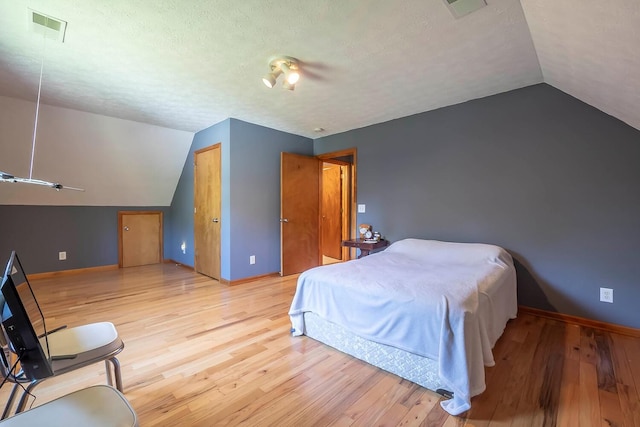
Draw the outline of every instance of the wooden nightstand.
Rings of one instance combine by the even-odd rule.
[[[373,243],[368,243],[361,239],[342,240],[342,246],[360,249],[360,254],[359,258],[369,255],[370,252],[375,250],[382,249],[389,245],[389,242],[386,240],[381,240],[377,242]]]

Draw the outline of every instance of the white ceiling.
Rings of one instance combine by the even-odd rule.
[[[193,134],[230,117],[314,139],[538,83],[546,82],[640,130],[640,0],[487,0],[489,6],[456,20],[442,0],[279,0],[120,0],[98,1],[74,0],[0,0],[0,98],[0,170],[22,176],[27,176],[41,59],[45,57],[41,103],[57,107],[42,109],[35,177],[86,188],[86,193],[46,195],[39,189],[22,190],[0,185],[0,204],[169,205]],[[281,88],[267,89],[260,81],[274,55],[291,55],[303,61],[303,77],[293,92]],[[68,22],[65,43],[56,43],[28,31],[28,7]],[[326,130],[322,133],[312,131],[319,126]],[[129,122],[146,124],[138,128]],[[111,174],[107,187],[104,176]]]
[[[550,84],[640,129],[640,2],[633,0],[600,1],[586,0],[488,0],[488,7],[456,20],[441,0],[277,1],[255,0],[167,0],[145,1],[113,0],[101,2],[78,0],[5,0],[0,3],[0,95],[35,101],[43,43],[41,37],[27,31],[27,7],[69,22],[64,44],[46,43],[42,103],[194,132],[231,117],[312,138],[320,136],[312,130],[318,126],[333,134],[541,82]],[[292,55],[304,62],[304,76],[294,92],[267,88],[260,82],[273,55]]]
[[[593,0],[521,0],[545,82],[619,119],[640,130],[640,0],[597,1]]]

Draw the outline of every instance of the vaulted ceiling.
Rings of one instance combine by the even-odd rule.
[[[345,131],[545,81],[640,130],[640,2],[633,0],[605,1],[581,0],[487,0],[488,6],[456,20],[442,0],[360,0],[356,1],[242,0],[161,0],[155,1],[13,0],[0,3],[0,95],[32,101],[36,99],[41,60],[44,56],[42,103],[193,132],[231,117],[312,138]],[[294,91],[265,87],[261,82],[271,56],[288,55],[301,59],[303,76]],[[64,44],[47,41],[27,30],[28,7],[68,22]],[[326,129],[321,135],[313,131],[319,127]]]

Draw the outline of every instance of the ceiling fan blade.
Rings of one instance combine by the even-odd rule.
[[[38,185],[45,186],[58,190],[65,189],[75,191],[79,191],[84,192],[85,190],[80,188],[64,186],[61,184],[42,180],[36,179],[16,177],[10,174],[4,172],[0,172],[0,182],[5,182],[18,183]]]

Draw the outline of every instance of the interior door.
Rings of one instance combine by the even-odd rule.
[[[332,163],[324,162],[322,168],[322,176],[321,191],[322,195],[321,208],[321,215],[322,255],[336,259],[342,259],[342,214],[343,210],[342,201],[342,169],[341,165]]]
[[[299,273],[320,264],[319,219],[319,207],[320,201],[319,186],[321,163],[317,158],[288,153],[281,153],[281,272],[283,276]]]
[[[194,267],[197,272],[216,279],[220,279],[221,252],[220,247],[221,225],[220,221],[221,207],[221,147],[220,143],[194,152],[194,250],[195,254]]]
[[[346,240],[354,238],[358,235],[356,228],[357,219],[356,215],[356,195],[357,183],[356,185],[357,152],[357,148],[349,148],[343,150],[321,154],[316,157],[326,163],[341,164],[342,176],[342,214],[342,233],[341,240]],[[348,247],[342,247],[342,261],[356,258],[356,250]],[[329,263],[334,262],[332,259],[324,259]]]
[[[162,231],[163,217],[162,212],[154,211],[123,211],[118,213],[120,250],[119,263],[120,267],[130,267],[160,263],[162,260]]]

